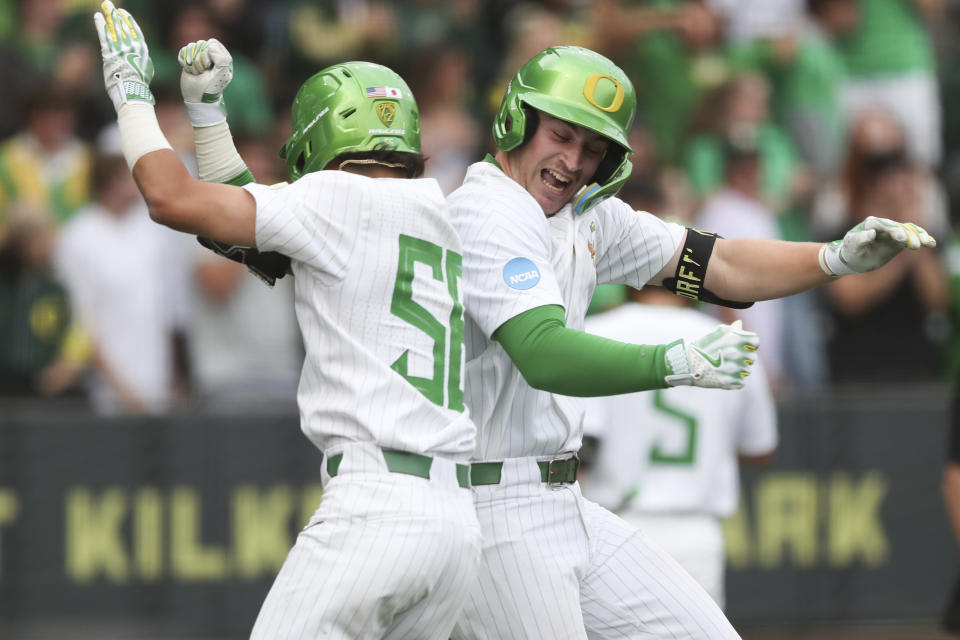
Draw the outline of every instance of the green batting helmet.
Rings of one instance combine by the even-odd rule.
[[[574,206],[576,212],[581,213],[600,201],[617,193],[632,171],[627,155],[632,152],[627,137],[636,113],[636,98],[633,85],[624,72],[607,58],[588,49],[572,46],[550,47],[534,57],[521,68],[510,82],[493,125],[494,139],[499,150],[509,151],[521,145],[528,138],[527,117],[523,107],[528,106],[562,120],[582,126],[605,137],[613,143],[594,175],[577,196]]]
[[[292,106],[292,134],[280,151],[280,156],[285,159],[290,179],[295,180],[307,173],[324,169],[331,160],[343,153],[384,150],[420,154],[420,124],[418,108],[409,87],[401,77],[385,66],[366,62],[347,62],[328,67],[308,79],[299,89]]]

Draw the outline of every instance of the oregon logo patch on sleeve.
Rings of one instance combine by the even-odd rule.
[[[519,257],[510,260],[504,267],[503,272],[503,278],[507,285],[514,289],[521,290],[527,290],[532,288],[539,283],[541,276],[539,269],[533,261],[527,258]]]

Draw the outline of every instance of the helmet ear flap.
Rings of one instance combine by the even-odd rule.
[[[522,142],[517,146],[522,146],[531,140],[535,133],[540,121],[537,110],[525,104],[522,107],[522,111],[524,115],[524,125]]]
[[[595,182],[601,184],[605,184],[621,166],[627,154],[624,150],[614,143],[610,143],[610,148],[601,161],[590,182]]]

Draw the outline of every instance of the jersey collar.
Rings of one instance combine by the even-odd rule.
[[[488,152],[483,159],[483,161],[492,164],[502,171],[504,170],[499,163],[493,155]]]

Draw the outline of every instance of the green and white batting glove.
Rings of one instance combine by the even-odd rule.
[[[822,246],[819,253],[819,263],[825,274],[835,277],[869,272],[883,266],[905,248],[917,250],[922,247],[932,248],[936,246],[936,241],[923,228],[911,223],[902,223],[889,219],[870,216],[847,232],[842,240],[835,240]]]
[[[226,108],[222,93],[233,78],[233,66],[232,57],[228,50],[216,39],[194,41],[180,49],[178,56],[178,61],[181,67],[180,88],[193,127],[207,127],[226,121]]]
[[[759,339],[756,333],[743,330],[741,320],[728,325],[720,325],[713,331],[705,336],[688,343],[682,339],[676,341],[668,345],[665,355],[667,373],[665,380],[669,386],[687,385],[708,388],[737,389],[743,386],[743,379],[749,375],[749,369],[754,363],[753,353],[758,350]]]
[[[137,103],[156,104],[149,87],[154,73],[154,66],[149,54],[147,44],[142,31],[131,15],[125,9],[116,9],[110,0],[105,0],[101,5],[101,12],[95,13],[94,20],[100,42],[103,61],[103,70],[106,90],[118,112],[121,105],[127,103]]]

